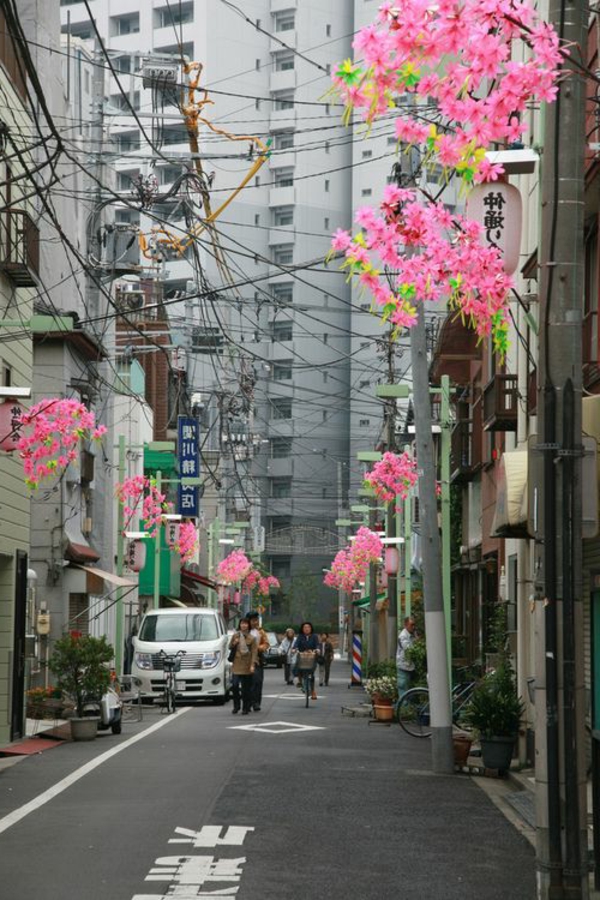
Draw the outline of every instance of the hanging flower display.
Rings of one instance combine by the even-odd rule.
[[[395,454],[391,452],[384,453],[382,459],[375,464],[372,469],[366,476],[365,482],[373,488],[375,494],[379,499],[387,502],[394,501],[398,498],[405,500],[410,490],[416,483],[418,478],[416,460],[406,451],[401,454]]]
[[[79,401],[73,399],[45,398],[21,413],[19,422],[14,424],[19,436],[16,447],[22,458],[26,484],[33,489],[37,488],[42,480],[62,473],[70,463],[77,462],[79,455],[79,445],[81,440],[100,440],[107,430],[105,426],[96,424],[95,415]]]
[[[271,589],[280,589],[280,583],[278,579],[271,575],[260,577],[257,584],[257,593],[262,596],[268,597]]]
[[[166,495],[158,490],[155,480],[145,475],[137,475],[125,479],[116,485],[116,494],[119,501],[123,504],[125,521],[124,531],[126,531],[136,513],[140,516],[144,523],[146,530],[151,537],[156,537],[157,527],[161,524],[163,515],[167,511],[166,502]]]
[[[196,525],[192,522],[184,522],[180,524],[177,538],[174,543],[173,549],[180,554],[182,563],[190,561],[195,557],[199,549],[198,533]]]
[[[363,525],[358,531],[350,546],[339,551],[333,560],[330,571],[324,576],[324,583],[328,586],[348,592],[352,591],[358,582],[365,581],[369,566],[373,562],[377,562],[381,557],[383,545],[378,535]]]
[[[219,581],[224,584],[233,584],[244,581],[252,569],[252,563],[242,550],[234,550],[223,560],[217,565],[216,570]]]

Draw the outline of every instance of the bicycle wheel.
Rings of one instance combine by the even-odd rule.
[[[172,683],[168,682],[166,688],[166,709],[168,714],[175,712],[175,692]]]
[[[397,718],[400,725],[409,735],[420,738],[425,738],[431,736],[430,709],[430,701],[428,688],[418,687],[411,689],[401,696],[397,705]]]
[[[310,673],[305,671],[304,678],[305,702],[306,709],[309,707],[310,693]]]

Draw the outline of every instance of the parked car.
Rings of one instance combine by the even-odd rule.
[[[181,669],[177,674],[176,687],[178,700],[195,699],[208,699],[217,704],[225,703],[229,695],[231,667],[227,659],[228,636],[226,626],[220,614],[214,609],[190,607],[186,608],[152,610],[146,613],[140,625],[139,633],[133,639],[134,653],[131,674],[144,697],[160,696],[164,689],[165,680],[160,650],[168,654],[183,650]]]
[[[282,668],[284,661],[284,656],[281,650],[280,643],[275,632],[266,632],[270,645],[266,655],[266,664],[275,666],[278,668]]]

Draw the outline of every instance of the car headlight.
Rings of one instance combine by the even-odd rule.
[[[146,670],[151,670],[153,667],[153,663],[151,654],[147,653],[137,653],[135,656],[135,661],[138,668]]]
[[[202,668],[214,668],[219,662],[222,654],[218,651],[215,652],[205,653],[203,657],[202,664]]]

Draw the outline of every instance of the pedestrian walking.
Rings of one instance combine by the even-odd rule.
[[[250,633],[257,643],[258,661],[254,670],[252,684],[252,709],[257,712],[261,710],[263,684],[264,678],[264,668],[267,662],[266,655],[269,649],[269,641],[266,633],[260,624],[260,618],[258,612],[248,612],[247,617],[250,624]]]
[[[236,650],[232,662],[233,714],[237,714],[242,707],[242,715],[250,713],[252,702],[252,684],[253,676],[258,664],[258,653],[256,641],[250,632],[250,622],[244,618],[239,622],[239,629],[232,637],[229,644],[229,650]]]
[[[414,676],[415,664],[407,657],[407,652],[413,645],[415,638],[415,620],[407,616],[404,620],[404,626],[398,636],[396,659],[397,673],[398,692],[400,696],[410,688]]]
[[[314,629],[312,623],[308,622],[304,622],[301,626],[296,642],[295,648],[297,653],[313,652],[316,657],[318,653],[319,642],[317,634],[314,633]],[[317,695],[315,691],[315,679],[313,673],[310,677],[311,696],[313,700],[317,700]],[[299,687],[303,687],[302,678],[297,672],[299,679]]]
[[[329,633],[321,633],[319,637],[318,662],[319,672],[319,686],[328,686],[331,666],[334,654],[333,645],[329,639]]]
[[[282,654],[284,655],[284,680],[286,684],[293,684],[293,671],[294,649],[293,651],[296,636],[293,628],[288,628],[280,645]]]

